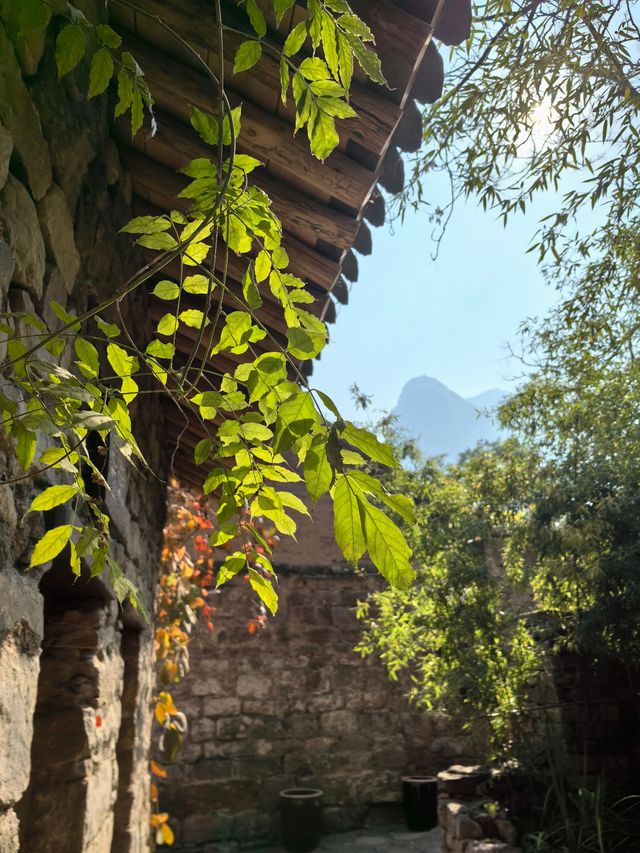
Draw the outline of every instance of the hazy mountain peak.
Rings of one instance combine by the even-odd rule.
[[[501,433],[488,417],[479,414],[479,410],[492,409],[508,393],[501,389],[490,389],[469,399],[464,399],[437,379],[425,375],[409,380],[402,389],[397,405],[393,411],[398,419],[398,425],[416,439],[423,453],[430,456],[443,455],[453,462],[461,452],[475,446],[480,440],[494,441],[501,437]]]

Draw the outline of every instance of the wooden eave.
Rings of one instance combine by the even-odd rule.
[[[396,193],[405,185],[402,152],[418,150],[421,139],[421,113],[416,104],[438,100],[443,84],[443,62],[430,36],[430,23],[437,0],[351,0],[352,8],[371,26],[389,88],[374,86],[360,73],[355,74],[351,102],[359,118],[338,122],[340,146],[323,165],[310,154],[306,135],[293,136],[294,107],[280,102],[278,62],[265,51],[252,71],[233,76],[233,58],[242,36],[225,35],[225,83],[232,106],[242,103],[242,127],[237,150],[258,157],[265,165],[250,177],[268,194],[285,230],[282,242],[289,255],[291,272],[305,280],[316,299],[312,312],[332,323],[336,313],[332,293],[343,305],[349,297],[346,282],[358,280],[357,255],[372,252],[371,226],[379,226],[385,221],[384,198],[377,186]],[[154,137],[141,131],[132,141],[128,124],[116,121],[114,131],[132,182],[134,215],[184,208],[184,201],[175,198],[185,183],[176,170],[193,158],[212,155],[189,125],[191,105],[215,113],[217,97],[209,78],[190,54],[154,20],[114,0],[110,4],[111,16],[143,70],[157,106],[158,131]],[[210,0],[137,0],[137,4],[178,31],[216,74],[219,67],[217,35]],[[169,442],[175,447],[174,472],[186,483],[198,483],[192,448],[205,434],[196,419],[167,401],[166,420]],[[445,8],[446,40],[466,38],[469,0],[448,0]],[[259,317],[278,340],[284,341],[285,324],[281,308],[266,291]],[[231,255],[228,268],[230,291],[224,301],[226,309],[237,309],[246,261]],[[197,335],[181,330],[176,343],[179,355],[187,360]],[[289,10],[281,28],[285,32],[305,17],[304,2]],[[211,371],[232,370],[237,362],[232,356],[212,358]],[[232,0],[223,0],[223,13],[240,20],[243,13]],[[259,0],[271,27],[268,38],[282,40],[269,14],[270,2]],[[152,296],[151,316],[156,319],[166,312],[166,306]],[[274,349],[268,339],[255,349]],[[164,278],[178,272],[177,268],[165,270]]]

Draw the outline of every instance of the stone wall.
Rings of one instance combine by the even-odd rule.
[[[250,591],[242,581],[226,585],[216,600],[215,631],[198,630],[191,645],[191,673],[175,694],[177,704],[190,718],[188,741],[161,792],[161,805],[171,813],[179,851],[208,851],[213,841],[274,837],[278,830],[278,791],[297,785],[320,787],[324,792],[325,831],[336,832],[374,823],[400,821],[400,776],[406,772],[436,772],[464,755],[468,748],[460,731],[450,720],[413,711],[405,698],[406,685],[390,682],[378,660],[362,658],[353,651],[360,633],[354,610],[357,600],[382,583],[376,574],[356,575],[344,563],[331,539],[330,512],[323,503],[317,511],[315,525],[302,524],[297,542],[281,546],[274,555],[278,564],[280,605],[277,616],[254,635],[246,629],[252,616]]]
[[[442,832],[442,853],[522,853],[516,845],[518,837],[517,830],[507,811],[497,799],[490,772],[479,766],[455,765],[438,774],[439,800],[439,822]]]
[[[120,611],[102,580],[87,578],[85,573],[73,584],[63,557],[44,570],[27,571],[33,544],[48,527],[65,522],[65,510],[24,516],[34,493],[60,480],[49,470],[39,476],[0,487],[0,853],[36,853],[55,849],[70,853],[141,853],[148,849],[148,756],[153,672],[153,636],[136,613]],[[86,100],[86,68],[58,82],[52,50],[58,24],[54,19],[47,32],[20,39],[11,16],[18,4],[0,1],[0,312],[35,313],[53,330],[61,325],[51,309],[52,300],[79,313],[114,291],[133,267],[127,239],[118,239],[117,230],[129,218],[130,186],[107,128],[107,98]],[[121,564],[142,590],[150,610],[153,606],[164,506],[162,481],[139,474],[113,456],[108,462],[108,478],[113,491],[107,502],[114,519],[114,547]],[[161,420],[147,402],[144,412],[133,413],[138,427],[144,426],[142,447],[154,470],[163,472]],[[20,476],[10,440],[0,438],[0,482]],[[143,293],[127,307],[131,318],[147,317]],[[98,14],[97,5],[89,0],[78,4],[89,17]],[[66,365],[73,357],[70,343],[60,359]],[[15,395],[10,385],[0,378],[2,394]],[[33,333],[18,317],[18,332]],[[144,334],[143,323],[136,323],[136,333]],[[5,358],[6,346],[0,345],[0,360]]]

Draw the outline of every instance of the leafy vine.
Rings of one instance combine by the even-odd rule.
[[[136,217],[121,229],[157,256],[98,306],[77,317],[53,302],[52,308],[63,327],[52,332],[34,315],[21,317],[20,328],[29,327],[29,336],[19,336],[9,321],[1,326],[9,341],[6,371],[19,391],[18,400],[0,396],[3,424],[16,441],[16,454],[25,475],[52,467],[66,475],[67,483],[51,486],[33,498],[31,512],[69,505],[73,521],[49,529],[33,548],[31,567],[47,563],[68,548],[71,570],[79,575],[81,559],[90,563],[92,576],[106,572],[117,597],[145,609],[140,594],[110,553],[110,521],[101,496],[110,486],[95,463],[88,438],[97,439],[99,454],[122,453],[131,463],[149,467],[132,431],[130,407],[140,392],[139,381],[151,377],[157,389],[197,418],[205,437],[195,447],[194,462],[203,469],[203,495],[216,495],[215,524],[208,541],[213,548],[238,540],[243,546],[229,554],[217,571],[218,587],[242,571],[271,614],[278,608],[269,545],[247,518],[266,517],[282,535],[295,536],[296,523],[290,512],[308,514],[307,505],[282,485],[304,479],[312,503],[328,492],[333,497],[336,540],[354,566],[366,552],[390,584],[406,586],[414,579],[409,547],[396,524],[375,503],[380,502],[409,521],[414,519],[409,499],[388,493],[378,480],[360,470],[366,459],[391,467],[398,464],[390,448],[372,434],[343,419],[328,395],[307,386],[299,364],[318,355],[328,340],[325,325],[306,309],[314,299],[302,280],[290,273],[279,221],[266,194],[247,180],[260,161],[234,150],[241,125],[241,107],[231,109],[225,93],[222,64],[217,75],[202,63],[218,94],[210,113],[193,107],[190,123],[212,151],[211,158],[196,158],[180,170],[190,180],[179,196],[189,203],[188,213]],[[373,81],[383,82],[371,32],[343,0],[309,0],[307,19],[291,30],[280,49],[266,37],[266,19],[254,0],[246,0],[248,34],[235,55],[235,73],[251,69],[263,50],[279,51],[283,101],[291,87],[296,109],[296,130],[306,127],[313,155],[324,159],[337,145],[336,119],[354,115],[347,99],[355,61]],[[86,60],[89,64],[89,98],[105,92],[113,78],[117,84],[116,116],[130,112],[132,133],[140,131],[146,110],[154,133],[153,101],[141,69],[111,26],[91,23],[69,3],[66,22],[56,39],[56,60],[61,78]],[[153,293],[170,306],[144,349],[133,339],[122,318],[121,305],[127,296],[178,258],[180,275],[157,283]],[[283,347],[256,315],[265,287],[282,306],[287,330]],[[46,0],[28,0],[19,7],[22,31],[47,25],[53,9]],[[227,275],[229,252],[246,259],[242,299],[229,289]],[[196,331],[192,352],[183,364],[176,357],[176,335],[186,327]],[[216,355],[244,356],[233,372],[216,369]],[[294,0],[274,0],[275,22],[280,22]],[[56,362],[68,345],[76,356],[69,370]],[[217,2],[216,21],[221,45],[227,28]],[[38,432],[48,436],[52,445],[36,456]],[[201,299],[201,308],[184,307],[185,295]],[[257,354],[254,344],[267,339],[273,349]],[[225,308],[223,296],[236,301],[237,311]],[[312,55],[301,58],[302,49],[310,40]]]

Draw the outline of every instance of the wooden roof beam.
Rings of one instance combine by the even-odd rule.
[[[337,151],[324,164],[310,153],[305,135],[293,136],[290,123],[270,114],[248,101],[242,103],[242,125],[237,150],[255,156],[267,166],[274,164],[287,176],[290,183],[301,184],[306,192],[323,201],[333,197],[358,211],[367,200],[375,184],[375,173]],[[191,105],[212,113],[217,113],[216,94],[208,77],[184,64],[165,56],[160,57],[153,47],[136,38],[126,36],[125,43],[144,69],[145,78],[160,109],[178,119],[188,122]],[[238,96],[230,93],[230,103],[234,107],[242,102]]]
[[[359,118],[340,122],[339,131],[343,150],[352,139],[374,154],[378,158],[384,154],[389,138],[401,116],[401,109],[394,103],[354,82],[350,100]],[[138,0],[140,6],[152,15],[156,15],[179,32],[183,38],[206,55],[215,74],[217,63],[217,34],[212,8],[208,0],[143,0]],[[225,32],[224,54],[227,88],[268,111],[286,116],[292,124],[292,114],[290,110],[281,111],[278,106],[280,88],[279,65],[277,60],[267,49],[250,73],[233,76],[233,59],[240,44],[246,40],[244,36]],[[134,13],[135,32],[172,56],[182,58],[185,54],[184,48],[176,42],[151,19],[140,13]],[[131,16],[127,8],[112,0],[111,11],[113,18],[127,28],[131,27]]]

